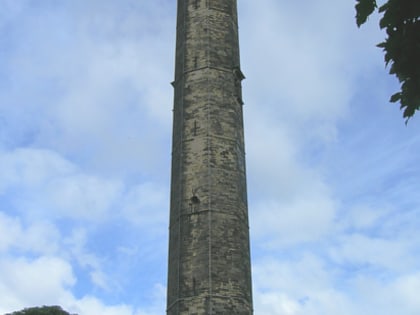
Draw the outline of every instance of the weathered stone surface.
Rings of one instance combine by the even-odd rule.
[[[176,59],[173,135],[169,256],[167,306],[167,314],[239,314],[247,315],[252,314],[252,298],[246,180],[241,86],[242,74],[240,70],[236,0],[178,0]]]

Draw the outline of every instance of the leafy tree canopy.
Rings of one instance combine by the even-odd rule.
[[[401,84],[401,90],[391,96],[390,102],[400,102],[400,107],[403,111],[403,117],[407,119],[406,121],[414,115],[415,111],[420,110],[420,0],[389,0],[379,8],[375,0],[356,0],[356,22],[359,27],[366,22],[369,16],[377,9],[382,16],[379,24],[381,29],[385,29],[387,36],[384,42],[379,43],[377,46],[383,49],[385,56],[384,56],[386,65],[390,65],[389,73],[395,75]]]
[[[60,306],[42,306],[44,307],[40,307],[26,308],[20,311],[12,312],[14,313],[4,314],[7,315],[72,315],[67,312],[63,310]]]

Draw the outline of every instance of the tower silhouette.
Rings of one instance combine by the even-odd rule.
[[[169,239],[167,315],[184,314],[227,314],[252,315],[252,296],[245,164],[241,83],[244,77],[240,69],[237,12],[237,0],[178,0],[175,79],[173,83],[174,89],[174,111]]]

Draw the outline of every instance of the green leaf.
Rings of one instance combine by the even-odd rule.
[[[377,6],[376,1],[377,0],[357,0],[358,3],[355,5],[356,13],[356,22],[358,27],[359,27],[366,22],[368,18],[373,12]]]
[[[393,94],[390,99],[390,102],[394,103],[400,100],[401,98],[401,92],[400,92]]]
[[[388,10],[389,6],[389,2],[386,2],[385,4],[380,7],[379,7],[378,11],[380,12],[378,13],[381,13],[387,10]]]
[[[385,64],[389,69],[389,73],[397,78],[401,85],[400,92],[393,94],[390,98],[390,102],[399,104],[407,123],[409,118],[413,116],[416,111],[420,111],[420,8],[420,0],[384,0],[385,3],[378,8],[379,14],[383,14],[379,21],[379,27],[385,30],[386,34],[385,40],[376,45],[383,50]],[[372,12],[377,8],[375,0],[356,0],[356,8],[357,14],[356,18],[358,27],[364,23]]]

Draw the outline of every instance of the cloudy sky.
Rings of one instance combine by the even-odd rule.
[[[71,312],[83,315],[161,315],[165,309],[172,111],[175,34],[176,0],[0,0],[0,314],[32,306],[57,304]],[[375,16],[361,29],[357,29],[354,19],[354,0],[239,0],[241,55],[242,69],[247,78],[243,85],[255,315],[412,315],[420,313],[420,202],[418,196],[419,179],[420,117],[415,117],[406,126],[397,105],[388,103],[389,96],[399,89],[396,80],[387,74],[382,53],[375,45],[383,39]]]

